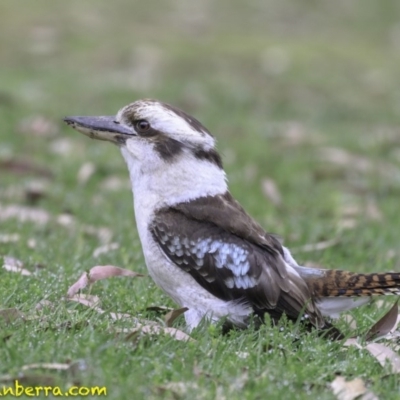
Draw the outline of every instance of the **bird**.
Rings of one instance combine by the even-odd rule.
[[[149,274],[157,285],[180,306],[188,309],[184,314],[188,332],[192,331],[202,320],[223,321],[232,327],[247,328],[256,318],[261,324],[267,313],[273,321],[278,321],[284,314],[291,321],[301,320],[321,332],[330,332],[333,338],[339,339],[344,336],[330,321],[340,313],[365,304],[375,295],[400,295],[400,273],[358,273],[337,269],[310,268],[297,263],[290,251],[276,235],[269,233],[249,215],[229,191],[227,178],[214,136],[197,119],[178,108],[158,100],[142,99],[125,106],[112,116],[73,116],[64,118],[66,124],[91,138],[111,142],[118,146],[127,165],[133,194],[135,219],[145,261]]]

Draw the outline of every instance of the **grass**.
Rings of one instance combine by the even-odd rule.
[[[2,53],[0,104],[0,204],[38,207],[49,214],[48,223],[22,222],[17,218],[0,219],[0,235],[19,234],[18,242],[0,244],[0,256],[18,257],[33,274],[27,277],[0,269],[0,308],[18,308],[27,318],[0,322],[0,375],[20,378],[28,385],[56,384],[65,389],[74,383],[84,386],[107,386],[109,399],[139,398],[334,399],[329,385],[338,373],[350,380],[360,376],[379,398],[394,399],[399,397],[398,377],[368,354],[355,348],[345,348],[283,321],[281,327],[270,326],[222,335],[220,327],[204,325],[192,333],[193,342],[179,342],[168,336],[135,336],[128,340],[115,329],[132,325],[129,321],[113,321],[109,312],[129,313],[137,317],[159,321],[163,316],[145,309],[151,305],[176,306],[147,278],[116,278],[96,283],[89,293],[100,297],[104,314],[64,300],[68,287],[92,266],[111,264],[146,273],[135,225],[126,168],[116,148],[82,137],[62,124],[63,115],[110,114],[139,97],[155,97],[184,108],[203,122],[217,137],[234,196],[269,231],[281,235],[289,248],[299,249],[302,245],[338,237],[341,243],[324,251],[294,253],[299,261],[358,271],[399,270],[398,229],[400,115],[399,102],[398,4],[394,1],[283,2],[251,3],[221,1],[218,5],[199,2],[190,6],[183,2],[80,1],[36,1],[28,7],[9,0],[2,0],[0,18],[0,46]],[[96,234],[88,232],[88,226],[108,229],[120,249],[93,258],[93,251],[101,244]],[[382,315],[382,308],[372,305],[353,312],[361,334]],[[272,178],[283,197],[277,206],[262,194],[262,180]],[[73,363],[69,371],[30,369],[20,375],[24,365],[43,363]],[[324,147],[340,149],[351,155],[348,164],[322,156]],[[79,170],[90,161],[95,171],[85,183],[79,183]],[[76,221],[70,228],[58,224],[57,216],[68,213]],[[29,118],[42,116],[51,128],[36,126]],[[37,317],[36,305],[45,298],[54,304],[42,310]],[[8,161],[28,163],[28,170],[6,167]],[[43,185],[36,199],[29,195],[32,185]],[[343,319],[336,323],[349,334],[353,333]],[[173,326],[184,330],[182,316]],[[119,185],[107,190],[110,178]],[[41,167],[47,174],[40,174],[33,166]]]

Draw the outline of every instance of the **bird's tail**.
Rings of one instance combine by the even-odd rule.
[[[346,311],[359,306],[368,302],[371,296],[388,295],[400,295],[400,273],[391,272],[389,273],[380,273],[360,274],[342,270],[332,270],[303,267],[299,267],[295,269],[305,281],[317,303],[322,315],[326,316],[337,317],[341,312]]]
[[[352,297],[382,295],[400,295],[400,273],[379,273],[361,274],[340,270],[319,270],[324,272],[318,277],[310,277],[306,279],[307,284],[316,298],[329,297]]]

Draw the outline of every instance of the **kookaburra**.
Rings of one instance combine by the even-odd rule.
[[[241,206],[230,194],[220,156],[216,150],[214,137],[199,121],[177,108],[156,100],[139,100],[124,107],[114,116],[84,116],[64,118],[67,124],[91,138],[113,142],[119,147],[128,167],[133,192],[135,217],[147,268],[154,281],[180,306],[188,308],[185,317],[189,330],[197,326],[204,317],[214,321],[223,318],[235,326],[246,327],[254,316],[262,317],[266,312],[275,320],[286,314],[289,319],[295,320],[304,315],[315,327],[323,329],[331,326],[324,318],[366,303],[371,295],[400,294],[400,273],[382,273],[360,274],[339,270],[309,268],[299,265],[285,246],[273,235],[266,232]]]

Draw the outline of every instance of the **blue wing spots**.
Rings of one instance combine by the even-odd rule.
[[[210,283],[216,279],[215,273],[210,274],[209,268],[203,268],[205,265],[206,255],[211,256],[217,269],[227,269],[231,271],[232,275],[224,279],[225,285],[229,288],[247,289],[256,286],[257,282],[256,278],[248,274],[250,270],[249,253],[247,249],[239,244],[226,242],[216,239],[210,238],[202,238],[195,240],[191,240],[186,237],[182,238],[178,236],[168,236],[164,234],[160,238],[161,242],[174,257],[174,261],[188,272],[189,268],[193,268]]]
[[[228,243],[208,238],[200,240],[196,243],[193,249],[196,264],[195,268],[198,269],[203,265],[203,258],[206,253],[214,255],[215,265],[218,269],[227,268],[235,275],[224,280],[226,286],[230,289],[234,287],[241,289],[247,289],[255,286],[257,282],[253,277],[247,275],[250,269],[250,265],[248,259],[248,251],[239,245],[231,243]]]
[[[227,243],[216,241],[212,244],[214,245],[216,243],[218,246],[216,250],[215,259],[217,268],[227,268],[231,270],[235,275],[239,276],[244,275],[249,271],[250,267],[248,260],[247,262],[248,252],[240,246],[231,243]]]
[[[178,247],[175,253],[178,257],[182,257],[184,253],[184,252],[180,246],[179,249]]]
[[[230,277],[224,280],[225,285],[231,290],[234,286],[235,287],[239,289],[246,289],[254,287],[257,283],[256,279],[247,275],[243,275],[245,276],[240,276]]]
[[[234,283],[237,288],[240,288],[247,289],[255,286],[257,282],[253,277],[246,275],[242,275],[244,276],[235,277],[234,279],[235,283]]]
[[[211,246],[208,252],[211,254],[214,254],[218,249],[219,251],[220,244],[222,244],[218,241],[213,241],[211,244]]]
[[[196,265],[195,268],[198,269],[204,265],[204,259],[202,258],[197,258],[195,261]]]
[[[235,286],[235,282],[234,278],[230,278],[232,277],[225,279],[224,281],[226,286],[230,289],[231,289]]]

